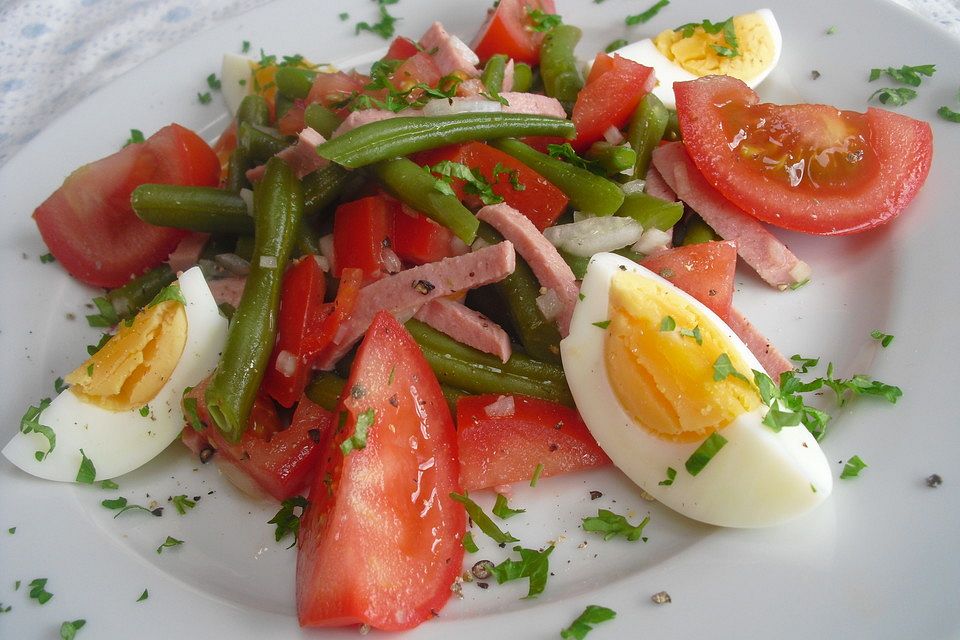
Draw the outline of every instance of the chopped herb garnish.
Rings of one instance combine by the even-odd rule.
[[[293,535],[293,541],[288,549],[297,543],[300,525],[300,520],[304,511],[310,504],[308,500],[302,496],[295,496],[282,502],[280,510],[275,515],[268,523],[276,525],[275,534],[275,540],[278,542],[288,535]]]
[[[93,375],[95,366],[94,363],[92,363],[88,365],[86,369],[86,373],[88,377],[92,377]]]
[[[859,473],[868,466],[858,455],[853,455],[846,463],[840,475],[840,479],[846,479],[858,477]]]
[[[462,545],[468,553],[475,553],[479,551],[479,548],[473,538],[472,533],[468,531],[464,535],[462,539]]]
[[[605,53],[611,53],[629,44],[628,40],[621,38],[611,41],[605,48]]]
[[[586,531],[599,533],[603,535],[604,540],[609,540],[618,536],[623,536],[629,541],[633,542],[641,539],[644,527],[649,523],[649,517],[645,517],[638,525],[631,525],[625,517],[605,509],[598,509],[597,516],[582,518],[582,528]]]
[[[212,100],[212,96],[210,92],[199,93],[198,91],[197,96],[199,103],[204,105],[209,104]]]
[[[666,471],[666,478],[658,483],[659,486],[671,486],[676,478],[677,472],[674,468],[668,467]]]
[[[341,21],[345,21],[349,19],[350,15],[346,12],[341,12],[338,16]]]
[[[59,394],[69,388],[64,382],[63,377],[57,377],[54,382],[54,388],[56,393]]]
[[[713,365],[714,374],[712,378],[716,381],[721,381],[730,376],[737,378],[749,383],[749,381],[745,375],[736,370],[727,353],[724,352],[719,355]]]
[[[187,510],[195,508],[196,502],[188,498],[185,494],[170,497],[170,500],[173,504],[177,512],[181,515],[186,515]]]
[[[47,253],[40,256],[39,257],[40,262],[44,264],[56,262],[55,257],[51,253]]]
[[[77,619],[79,620],[66,621],[61,624],[60,631],[60,636],[61,640],[74,640],[78,631],[87,623],[84,619]]]
[[[241,53],[247,53],[250,51],[251,45],[250,41],[246,40],[243,40],[242,43],[241,49]]]
[[[372,409],[368,409],[358,415],[353,434],[341,443],[340,448],[343,455],[347,455],[355,450],[360,450],[365,449],[368,429],[374,424],[375,418],[375,411]]]
[[[144,590],[137,599],[136,602],[141,602],[147,600],[149,596],[148,590],[144,588]]]
[[[917,97],[917,92],[913,89],[906,87],[899,87],[895,88],[881,88],[874,92],[867,100],[878,99],[881,104],[893,106],[901,106]]]
[[[115,490],[119,489],[119,485],[113,480],[107,479],[100,482],[100,488],[106,490]]]
[[[532,487],[536,487],[543,471],[544,467],[542,463],[538,463],[534,469],[529,485]]]
[[[108,333],[103,333],[99,342],[95,345],[87,345],[87,351],[90,356],[94,355],[100,351],[109,341],[112,337],[112,335]]]
[[[94,464],[92,460],[86,456],[82,448],[79,450],[82,457],[76,478],[77,483],[92,484],[95,480],[96,472]]]
[[[380,20],[372,25],[364,21],[356,24],[355,33],[358,34],[362,31],[368,31],[377,35],[386,40],[391,38],[395,33],[395,24],[398,19],[390,14],[386,9],[386,5],[395,4],[398,0],[377,0]]]
[[[586,296],[581,292],[579,294],[578,292],[578,297],[579,301],[581,301],[585,300]]]
[[[722,22],[714,23],[706,19],[699,23],[687,23],[676,28],[675,31],[681,31],[683,39],[692,37],[697,29],[701,28],[708,34],[714,35],[722,32],[726,46],[714,44],[710,47],[719,55],[723,57],[735,57],[739,55],[739,44],[735,28],[733,16]]]
[[[703,345],[702,333],[698,324],[691,330],[681,328],[679,331],[680,335],[684,337],[689,337],[694,339],[698,345]]]
[[[506,496],[498,493],[497,496],[494,507],[492,509],[492,513],[499,518],[505,520],[521,513],[525,513],[525,509],[513,509],[508,506],[508,500]]]
[[[578,155],[569,143],[561,144],[547,144],[547,151],[549,156],[566,162],[574,166],[599,174],[603,173],[602,168],[596,163],[585,159]]]
[[[910,66],[904,65],[898,69],[890,67],[884,68],[873,68],[870,73],[869,80],[871,82],[878,80],[884,74],[897,82],[915,87],[920,85],[922,80],[921,76],[930,77],[934,75],[936,68],[934,64],[925,64],[927,65]]]
[[[953,110],[946,106],[941,106],[937,111],[938,115],[944,119],[954,123],[960,123],[960,112]]]
[[[499,584],[522,578],[529,578],[528,594],[523,599],[532,599],[544,591],[549,573],[549,556],[554,549],[552,545],[541,551],[516,546],[512,549],[519,553],[521,557],[520,561],[509,558],[490,569]]]
[[[53,429],[39,422],[41,413],[50,405],[50,398],[43,398],[37,406],[30,406],[21,419],[20,426],[20,432],[25,434],[32,433],[37,433],[46,438],[49,446],[46,452],[40,451],[35,452],[35,457],[37,461],[43,461],[54,449],[56,445],[56,437]]]
[[[11,611],[12,609],[12,605],[3,606],[2,602],[1,604],[0,602],[0,613],[7,613]]]
[[[152,509],[139,505],[130,505],[125,497],[122,496],[114,499],[108,499],[101,501],[101,505],[106,508],[112,510],[119,510],[114,517],[115,518],[127,511],[134,510],[144,511],[156,517],[162,517],[163,508],[159,507]]]
[[[830,388],[835,392],[838,404],[842,407],[853,395],[864,395],[882,397],[894,405],[902,395],[902,391],[899,387],[874,380],[866,375],[858,374],[848,379],[837,379],[832,376],[833,370],[832,363],[828,365],[827,376],[823,381],[824,385]]]
[[[130,129],[130,136],[125,142],[123,146],[125,147],[132,144],[136,144],[141,143],[145,141],[145,137],[141,130],[135,129]]]
[[[449,495],[454,500],[463,504],[468,515],[481,530],[485,534],[497,543],[501,545],[512,542],[519,542],[508,532],[503,532],[483,510],[467,495],[461,495],[454,492]]]
[[[891,344],[894,339],[894,336],[890,334],[886,334],[878,330],[871,331],[871,337],[876,340],[878,340],[883,348],[887,347]]]
[[[11,535],[15,534],[17,527],[15,526],[13,527],[8,528],[8,534],[12,534]]]
[[[175,301],[185,306],[187,303],[185,298],[178,283],[174,283],[165,287],[148,303],[147,308],[153,307],[163,302],[170,301]]]
[[[669,332],[675,330],[676,326],[676,322],[674,318],[668,315],[664,317],[661,321],[659,330],[662,332]]]
[[[669,5],[669,0],[659,0],[659,1],[641,13],[634,15],[630,15],[625,18],[625,25],[632,26],[639,24],[643,24],[649,21],[659,13],[661,9]]]
[[[199,416],[197,397],[186,397],[193,389],[193,387],[186,387],[183,392],[183,396],[181,402],[182,411],[190,426],[197,431],[201,431],[205,428]]]
[[[717,431],[708,436],[704,441],[691,455],[685,463],[686,470],[693,476],[698,475],[721,449],[727,443],[727,439],[722,436]]]
[[[183,540],[179,540],[168,535],[163,543],[156,550],[157,554],[161,554],[164,548],[169,548],[176,547],[181,545],[185,542]]]
[[[212,73],[207,76],[206,80],[208,87],[212,90],[220,90],[222,85],[221,80],[217,78],[215,73]]]
[[[492,191],[492,186],[478,170],[472,169],[461,163],[444,160],[436,165],[426,169],[440,176],[435,185],[436,190],[446,195],[457,195],[451,186],[453,178],[464,180],[464,191],[469,194],[473,194],[479,196],[484,205],[497,204],[503,202],[503,198]]]
[[[610,326],[611,320],[604,320],[606,321],[601,321],[592,323],[592,325],[605,330]]]
[[[147,417],[150,413],[150,409],[149,405],[144,405],[144,406],[140,408],[139,413],[142,417]]]
[[[799,373],[808,373],[809,368],[816,367],[819,362],[819,358],[809,358],[796,354],[791,356],[790,360],[797,363],[793,369]]]
[[[29,594],[30,599],[35,599],[42,605],[49,601],[53,597],[52,593],[48,592],[45,588],[48,580],[45,578],[38,578],[31,581],[28,585],[30,589]]]
[[[594,605],[588,605],[583,612],[573,621],[569,627],[561,631],[560,636],[566,640],[583,640],[589,632],[593,630],[593,625],[614,619],[617,613],[611,609],[605,607]]]
[[[830,26],[825,30],[826,35],[833,35],[837,30],[835,26]]]
[[[561,24],[562,20],[561,16],[556,14],[548,14],[538,9],[530,9],[526,9],[530,22],[530,30],[537,32],[546,32]]]
[[[106,508],[113,510],[117,509],[121,509],[127,506],[127,499],[123,496],[113,499],[106,499],[101,501],[101,505]]]

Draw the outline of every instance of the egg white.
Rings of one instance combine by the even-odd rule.
[[[802,426],[784,428],[778,433],[761,423],[766,407],[741,415],[719,432],[729,441],[695,477],[686,472],[685,462],[702,442],[679,443],[662,439],[635,422],[621,405],[610,384],[606,366],[604,345],[606,332],[593,324],[609,320],[609,289],[612,277],[626,269],[670,287],[699,311],[701,326],[712,325],[751,369],[763,370],[759,362],[719,317],[690,296],[647,269],[615,254],[598,254],[590,261],[581,289],[582,299],[576,306],[569,336],[560,343],[561,355],[570,388],[583,419],[597,441],[618,468],[661,503],[690,518],[712,524],[733,527],[757,527],[781,524],[812,509],[829,497],[833,482],[829,464],[814,437]],[[671,486],[660,486],[669,466],[678,471]]]
[[[225,53],[222,60],[221,71],[221,92],[227,107],[232,116],[236,113],[244,97],[252,93],[253,85],[253,72],[256,62],[248,57],[231,53]]]
[[[670,109],[677,108],[672,83],[694,80],[699,78],[662,54],[655,45],[652,39],[647,38],[627,45],[614,51],[609,55],[619,55],[654,69],[657,85],[652,92]],[[782,33],[771,9],[764,8],[754,11],[762,18],[771,34],[774,44],[774,59],[758,75],[745,83],[752,88],[756,88],[778,64],[783,45]]]
[[[36,461],[35,452],[49,449],[46,438],[36,433],[17,433],[3,449],[2,454],[20,469],[40,478],[68,482],[75,481],[81,461],[80,448],[95,465],[97,481],[113,478],[138,468],[161,453],[182,431],[184,420],[180,404],[183,389],[199,382],[216,368],[226,338],[227,320],[221,315],[199,268],[195,267],[180,275],[179,282],[182,295],[186,301],[187,335],[182,354],[168,381],[148,404],[150,411],[147,416],[141,416],[139,408],[123,411],[112,411],[84,402],[68,389],[58,395],[40,415],[39,422],[52,428],[56,436],[56,447],[43,461]]]

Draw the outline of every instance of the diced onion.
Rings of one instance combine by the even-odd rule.
[[[502,105],[497,102],[472,98],[455,97],[450,99],[440,98],[429,101],[422,109],[423,115],[428,116],[454,115],[464,113],[477,113],[498,112],[502,110]]]
[[[672,241],[673,234],[672,229],[665,231],[655,228],[651,228],[644,231],[640,239],[630,248],[634,251],[646,255],[652,255],[669,248]]]
[[[267,269],[273,269],[277,268],[278,264],[277,258],[274,256],[262,255],[259,260],[259,267]]]
[[[610,251],[632,245],[640,239],[643,233],[642,225],[630,218],[614,216],[588,218],[578,222],[550,227],[544,230],[544,236],[556,247],[578,257],[590,257],[599,252]]]
[[[252,216],[254,207],[253,200],[253,191],[249,189],[244,188],[239,191],[240,196],[244,201],[247,207],[248,214]]]
[[[641,179],[637,179],[622,184],[621,189],[625,195],[630,195],[643,192],[645,187],[645,180]]]
[[[250,262],[234,253],[223,253],[215,256],[214,261],[228,272],[240,276],[245,276],[249,274],[250,268]]]
[[[384,247],[381,251],[381,264],[386,272],[390,274],[394,274],[400,272],[403,268],[401,260],[397,254],[390,247]]]
[[[554,289],[547,289],[544,293],[537,297],[535,302],[538,308],[546,320],[553,321],[559,317],[562,307],[559,297]]]
[[[318,248],[320,255],[326,258],[330,269],[333,270],[336,264],[335,257],[334,241],[332,233],[319,238],[318,243]]]
[[[515,413],[515,401],[513,396],[506,396],[502,395],[494,402],[485,406],[484,411],[488,417],[512,417]]]
[[[604,139],[612,145],[619,145],[624,141],[624,137],[618,128],[614,126],[610,126],[604,133]]]
[[[477,237],[471,246],[471,251],[477,251],[488,246],[490,246],[488,242],[481,238]]]
[[[461,59],[473,66],[477,66],[480,62],[478,55],[465,43],[461,39],[454,35],[449,35],[449,43],[456,51]]]
[[[313,255],[314,259],[322,271],[326,272],[330,272],[330,266],[328,258],[324,256],[320,255]]]
[[[278,372],[285,377],[290,378],[296,372],[298,359],[297,359],[296,355],[289,351],[283,350],[276,357],[275,367]]]
[[[451,238],[450,245],[452,255],[457,256],[463,255],[471,251],[471,247],[455,236]],[[473,246],[474,250],[478,249],[477,242],[482,242],[478,237]]]

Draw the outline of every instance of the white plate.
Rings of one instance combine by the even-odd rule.
[[[546,593],[536,601],[520,600],[524,585],[464,586],[464,600],[452,599],[436,620],[420,626],[410,637],[553,637],[590,603],[612,607],[619,615],[590,636],[658,638],[948,638],[960,632],[960,557],[955,548],[960,528],[959,432],[952,387],[960,358],[956,334],[960,272],[956,235],[956,158],[960,157],[960,126],[938,119],[935,109],[954,102],[960,79],[960,43],[895,5],[867,0],[771,2],[784,33],[784,58],[761,92],[765,97],[825,103],[862,111],[875,85],[866,82],[869,67],[937,62],[938,72],[902,112],[933,122],[937,153],[927,185],[900,220],[880,230],[849,238],[786,237],[794,250],[814,267],[814,282],[797,292],[775,293],[743,269],[738,275],[738,304],[785,353],[801,352],[834,360],[841,374],[865,372],[903,387],[904,397],[895,408],[864,400],[838,411],[824,449],[836,463],[858,453],[870,465],[857,480],[840,482],[828,503],[802,520],[781,528],[752,531],[724,530],[698,525],[645,500],[613,470],[579,474],[517,488],[514,503],[529,510],[507,527],[529,547],[559,540]],[[61,620],[87,619],[81,638],[314,637],[325,633],[301,631],[292,615],[294,551],[274,542],[268,521],[276,507],[242,499],[211,467],[199,468],[178,444],[144,469],[119,479],[119,492],[38,481],[0,461],[0,602],[14,607],[0,617],[0,636],[10,638],[54,637]],[[98,334],[83,323],[84,305],[96,292],[73,283],[56,265],[42,265],[37,257],[46,251],[28,214],[73,168],[118,149],[132,127],[149,133],[174,119],[213,138],[227,120],[221,106],[199,106],[195,97],[224,51],[238,51],[243,39],[272,53],[303,53],[314,60],[349,66],[381,56],[386,44],[371,35],[353,36],[354,22],[374,19],[373,4],[287,0],[250,12],[161,55],[84,101],[33,140],[0,172],[0,268],[5,276],[0,325],[0,441],[13,434],[26,407],[52,392],[52,380],[75,367]],[[616,37],[644,37],[664,28],[709,16],[715,19],[757,8],[748,1],[671,4],[650,24],[625,32],[621,18],[639,7],[615,0],[599,4],[568,0],[560,8],[567,21],[585,28],[579,51],[587,57]],[[487,3],[404,0],[390,9],[402,17],[400,32],[417,36],[435,17],[468,40],[480,24]],[[579,520],[600,506],[651,518],[647,543],[604,542],[579,530]],[[116,520],[98,502],[119,494],[141,503],[182,493],[204,496],[195,510],[182,517],[169,508],[161,519],[130,512]],[[27,597],[26,583],[44,577],[54,598],[43,607]],[[873,328],[897,335],[891,347],[881,351],[868,335]],[[155,549],[168,534],[187,541],[182,547],[157,556]],[[488,546],[470,560],[503,558],[503,551]],[[943,487],[928,489],[923,479],[935,471],[944,477]],[[673,604],[654,606],[649,596],[667,590]],[[601,489],[604,498],[590,502],[590,489]],[[354,629],[324,632],[354,638]],[[336,19],[341,10],[352,13],[348,23]],[[134,602],[146,587],[149,600]]]

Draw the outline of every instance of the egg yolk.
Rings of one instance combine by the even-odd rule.
[[[690,37],[684,37],[683,30],[665,30],[655,37],[654,44],[663,55],[693,75],[702,76],[719,74],[733,76],[746,82],[757,76],[772,63],[777,53],[773,37],[763,17],[756,13],[734,16],[733,21],[738,44],[738,54],[733,56],[721,56],[715,45],[722,50],[729,47],[722,30],[715,34],[707,33],[702,26],[696,27]]]
[[[84,401],[112,411],[123,411],[142,407],[154,398],[170,377],[180,359],[187,338],[187,320],[184,305],[177,300],[166,300],[142,310],[129,325],[123,323],[118,332],[101,349],[78,368],[65,377],[65,382],[71,385],[70,391]]]
[[[753,384],[731,375],[715,381],[714,363],[725,353],[737,371],[752,379],[751,370],[733,344],[708,321],[702,320],[696,307],[676,292],[660,283],[636,273],[622,272],[612,279],[610,289],[610,321],[605,341],[605,363],[611,386],[621,405],[636,422],[659,437],[675,441],[696,441],[726,426],[737,417],[760,406],[760,398]]]

